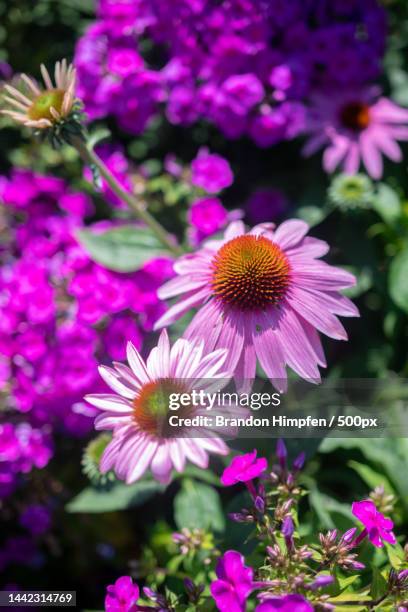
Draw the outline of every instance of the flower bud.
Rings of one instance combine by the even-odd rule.
[[[309,588],[313,591],[318,590],[316,589],[324,588],[328,586],[334,582],[334,577],[328,574],[323,574],[319,576],[310,584],[309,583]]]
[[[276,455],[278,459],[281,469],[285,469],[286,465],[287,455],[287,451],[286,446],[283,440],[282,439],[278,439],[276,447]]]

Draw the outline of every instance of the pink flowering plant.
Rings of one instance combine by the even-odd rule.
[[[406,357],[408,348],[408,180],[404,161],[408,138],[408,10],[403,0],[153,0],[106,0],[63,2],[20,0],[15,8],[0,0],[0,520],[0,591],[16,591],[15,603],[24,608],[26,591],[76,590],[78,608],[95,612],[241,612],[408,611]],[[248,430],[247,420],[284,416],[293,401],[306,412],[306,430],[286,425]],[[279,402],[258,408],[237,401],[269,386]],[[317,410],[322,420],[343,419],[342,426],[319,427],[312,418]],[[357,399],[345,397],[348,385],[360,392]],[[211,418],[228,418],[232,422],[215,426]],[[221,395],[235,397],[227,407]]]
[[[223,471],[220,480],[223,487],[229,489],[247,487],[247,492],[235,498],[242,507],[229,513],[224,538],[220,537],[219,527],[214,523],[215,531],[203,528],[204,517],[199,517],[195,528],[183,528],[172,535],[173,546],[168,547],[170,575],[184,576],[181,594],[163,586],[171,580],[152,575],[150,586],[142,594],[134,587],[128,591],[137,596],[137,609],[186,610],[232,612],[285,610],[299,612],[327,611],[339,609],[380,610],[405,609],[408,595],[408,561],[401,554],[392,519],[382,513],[383,507],[392,512],[394,501],[379,488],[372,492],[368,499],[354,502],[349,510],[348,528],[309,533],[304,528],[302,507],[306,501],[308,493],[302,483],[308,481],[303,473],[305,460],[303,451],[289,461],[285,443],[279,439],[272,463],[252,452],[236,455]],[[175,503],[176,521],[194,511],[193,507],[182,509],[183,501],[176,497]],[[230,539],[227,532],[238,527],[236,543],[240,548],[245,538],[245,554],[227,544]],[[386,542],[388,547],[378,566],[377,551],[382,551]],[[108,586],[106,602],[110,601],[113,586]],[[130,577],[119,578],[128,586]],[[215,510],[208,498],[208,509]]]

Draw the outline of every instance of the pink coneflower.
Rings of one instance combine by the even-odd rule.
[[[170,396],[174,394],[188,393],[193,389],[208,389],[217,379],[217,388],[222,388],[231,376],[225,373],[226,350],[218,350],[204,355],[204,343],[178,339],[171,349],[166,330],[161,333],[157,347],[153,348],[145,362],[131,342],[127,347],[127,357],[130,367],[114,362],[114,369],[102,365],[99,369],[102,378],[117,394],[86,395],[87,401],[103,411],[95,420],[95,428],[99,430],[113,430],[113,438],[102,455],[100,466],[102,474],[114,469],[118,478],[130,483],[139,479],[149,468],[156,479],[164,483],[169,482],[173,468],[180,473],[188,460],[202,468],[208,467],[208,452],[226,455],[229,451],[225,443],[210,432],[200,431],[201,437],[182,436],[180,429],[171,427],[168,420]],[[192,418],[206,409],[184,402],[176,414],[180,417]]]
[[[50,127],[69,116],[73,108],[75,100],[75,70],[72,64],[68,66],[65,59],[55,64],[55,85],[53,82],[45,66],[41,64],[41,71],[46,88],[40,88],[34,80],[23,73],[20,78],[28,90],[25,95],[15,87],[5,84],[4,88],[9,95],[4,97],[5,101],[14,108],[0,111],[9,116],[14,120],[28,127],[39,129],[45,129]]]
[[[325,242],[306,236],[309,226],[301,220],[291,220],[280,225],[276,230],[272,224],[258,225],[246,234],[244,224],[239,221],[229,224],[223,239],[209,241],[195,253],[182,256],[173,267],[178,276],[159,288],[159,297],[164,299],[184,294],[183,298],[169,309],[156,324],[157,328],[169,325],[193,307],[202,306],[185,332],[186,339],[204,338],[206,351],[222,348],[228,348],[227,369],[234,372],[236,380],[247,381],[254,378],[257,356],[266,373],[280,390],[286,387],[286,364],[304,378],[318,382],[320,378],[318,366],[326,367],[325,358],[317,330],[334,339],[345,340],[348,336],[336,315],[358,316],[358,311],[351,301],[338,292],[355,284],[355,279],[350,273],[317,260],[328,252],[329,248]]]
[[[323,164],[326,171],[331,173],[339,166],[348,174],[358,173],[361,161],[370,175],[375,179],[380,179],[383,172],[382,154],[396,162],[402,161],[402,152],[396,140],[408,140],[408,110],[397,105],[385,97],[378,98],[377,92],[371,88],[362,92],[354,91],[338,92],[334,95],[325,95],[315,96],[310,109],[306,129],[310,136],[303,151],[307,157],[324,147]]]

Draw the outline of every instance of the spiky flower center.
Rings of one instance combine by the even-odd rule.
[[[212,263],[213,272],[212,277],[212,286],[214,294],[226,305],[230,305],[244,311],[264,309],[268,306],[277,304],[283,297],[290,281],[290,265],[286,256],[282,249],[269,239],[263,236],[244,235],[233,239],[222,246],[215,256]]]
[[[145,432],[155,436],[170,437],[174,433],[174,429],[168,423],[168,417],[170,410],[170,399],[172,394],[179,394],[186,393],[187,389],[181,382],[168,378],[164,378],[145,384],[142,388],[138,395],[133,401],[133,417],[139,427]],[[191,406],[182,406],[177,413],[185,416],[191,412]]]
[[[370,107],[364,103],[356,101],[357,102],[350,102],[343,107],[340,112],[340,120],[343,125],[353,131],[361,131],[367,128],[371,121]]]
[[[28,111],[29,118],[33,120],[47,119],[53,122],[55,119],[51,112],[51,108],[54,108],[61,116],[65,92],[60,89],[54,89],[43,92],[34,99]]]

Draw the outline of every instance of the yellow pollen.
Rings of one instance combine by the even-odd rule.
[[[31,120],[47,119],[55,123],[55,119],[51,113],[50,109],[53,108],[60,114],[61,114],[65,93],[65,91],[58,89],[52,89],[44,92],[37,96],[33,101],[28,111],[28,115]]]
[[[280,247],[269,239],[263,236],[244,235],[233,239],[222,246],[215,256],[212,263],[213,272],[212,279],[213,294],[224,303],[243,311],[260,310],[264,309],[268,306],[277,304],[283,297],[290,281],[290,265],[286,255]]]

